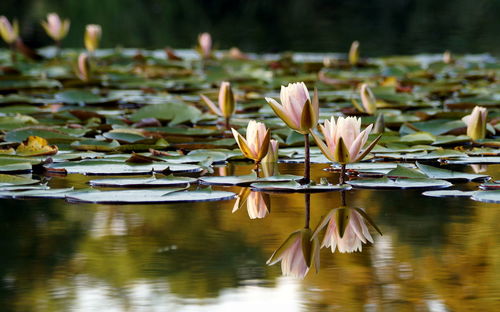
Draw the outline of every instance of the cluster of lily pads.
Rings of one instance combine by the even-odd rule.
[[[163,203],[226,200],[238,197],[235,210],[247,203],[251,217],[258,218],[266,215],[267,192],[311,192],[346,191],[352,188],[394,189],[421,188],[426,196],[459,196],[487,202],[500,202],[499,181],[482,173],[484,164],[500,164],[499,119],[500,87],[496,79],[500,69],[500,62],[488,55],[420,55],[399,57],[359,58],[359,43],[355,42],[348,54],[246,54],[235,48],[228,51],[213,51],[210,34],[199,35],[197,52],[190,50],[97,49],[102,29],[96,25],[88,26],[85,38],[86,51],[48,47],[34,52],[41,58],[34,60],[12,43],[20,39],[17,30],[2,17],[0,21],[1,34],[13,50],[0,50],[0,196],[6,198],[63,198],[72,202],[111,203]],[[329,225],[322,245],[348,252],[361,249],[361,242],[372,241],[362,220],[369,220],[363,210],[352,210],[343,202],[340,208],[328,216],[319,228]],[[299,267],[287,267],[286,255],[296,256],[300,241],[316,242],[318,232],[313,232],[307,227],[293,234],[269,262],[282,261],[283,272],[303,277],[315,259],[317,248],[309,245],[305,262]],[[50,188],[50,177],[69,174],[114,176],[92,179],[86,189]],[[247,175],[213,174],[232,162],[240,162],[246,159],[254,160],[255,166]],[[61,34],[53,39],[59,44],[70,27],[50,14],[44,26],[48,33]],[[338,183],[332,179],[315,180],[310,174],[310,164],[325,164],[324,169],[340,173]],[[280,174],[276,163],[304,164],[304,176]],[[470,165],[475,174],[441,168],[445,164]],[[348,215],[354,224],[350,232],[352,244],[345,243],[348,225],[339,226],[339,221]],[[479,182],[476,190],[461,191],[457,182]],[[224,190],[224,186],[243,186],[240,195]],[[311,100],[308,87],[315,90]]]

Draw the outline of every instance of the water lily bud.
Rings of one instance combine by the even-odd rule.
[[[198,45],[201,56],[206,59],[211,57],[212,41],[211,36],[209,33],[205,32],[198,36]]]
[[[5,16],[0,16],[0,34],[2,38],[6,43],[10,45],[14,43],[19,37],[19,26],[17,20],[14,19],[12,25],[9,21]]]
[[[228,55],[231,59],[240,60],[247,60],[248,58],[248,56],[242,52],[239,48],[235,47],[233,47],[229,50]]]
[[[85,47],[89,52],[93,52],[98,48],[100,39],[102,34],[102,30],[100,25],[90,24],[86,26],[86,29],[84,37],[84,41]]]
[[[234,113],[236,106],[235,102],[235,98],[232,90],[230,82],[222,82],[219,90],[218,101],[218,106],[213,103],[209,98],[204,95],[199,95],[205,103],[213,112],[219,116],[227,118],[231,117]]]
[[[363,108],[364,108],[365,112],[371,115],[375,114],[377,110],[376,101],[376,99],[373,93],[366,83],[361,84],[360,92],[361,98]]]
[[[251,120],[248,124],[246,131],[246,139],[236,130],[233,128],[231,129],[234,137],[238,145],[244,156],[255,161],[257,164],[261,161],[268,152],[270,141],[270,132],[263,123],[257,122],[255,120]]]
[[[278,117],[279,117],[292,129],[302,134],[306,134],[317,125],[319,117],[319,102],[317,92],[315,89],[313,100],[311,102],[306,85],[302,82],[298,83],[292,83],[287,86],[282,86],[281,89],[280,96],[281,104],[271,98],[266,98],[266,100]]]
[[[354,66],[358,64],[359,60],[359,45],[360,45],[358,41],[353,41],[355,42],[352,42],[349,52],[348,59],[349,59],[349,63]]]
[[[69,18],[62,21],[57,13],[51,13],[47,15],[47,21],[42,21],[41,24],[45,30],[48,36],[52,38],[55,42],[61,41],[67,34],[69,30],[70,24]]]
[[[475,106],[471,114],[466,116],[461,119],[467,126],[467,135],[474,140],[484,139],[486,136],[486,126],[487,116],[488,112],[486,108],[479,106]]]
[[[223,117],[231,117],[235,110],[235,102],[234,95],[231,88],[231,84],[228,82],[222,82],[220,87],[218,100],[220,109]]]
[[[90,78],[90,64],[89,60],[88,55],[87,53],[81,53],[78,58],[77,64],[76,71],[77,76],[83,81],[88,81]]]
[[[385,125],[384,116],[381,112],[377,117],[373,128],[372,133],[379,134],[384,133],[385,131]]]

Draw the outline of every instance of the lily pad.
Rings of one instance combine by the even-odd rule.
[[[203,169],[200,166],[187,164],[172,164],[165,162],[146,164],[129,164],[117,161],[96,160],[90,159],[92,160],[85,160],[72,162],[54,163],[45,166],[48,171],[53,171],[57,172],[62,171],[69,174],[100,175],[130,175],[149,174],[153,172],[161,172],[165,171],[174,172],[199,172]]]
[[[471,198],[474,200],[482,202],[495,203],[500,203],[500,190],[494,190],[492,191],[478,191],[473,194]]]
[[[96,203],[107,204],[143,204],[166,203],[196,202],[203,201],[212,201],[227,200],[235,198],[236,194],[231,192],[223,191],[200,190],[194,191],[186,191],[182,189],[174,189],[170,190],[135,190],[113,191],[101,191],[87,192],[79,194],[77,193],[67,196],[67,200],[71,202]]]
[[[394,180],[384,177],[385,178],[373,179],[369,179],[348,181],[347,183],[352,186],[358,188],[388,189],[421,189],[446,188],[452,186],[452,183],[443,180],[427,179],[409,179],[399,178]]]
[[[36,190],[14,191],[4,191],[0,192],[0,197],[19,198],[54,198],[52,199],[60,198],[64,198],[75,191],[72,187],[70,188],[56,189]]]
[[[343,191],[350,190],[352,186],[346,185],[317,185],[309,184],[303,185],[295,181],[290,181],[288,182],[261,182],[253,183],[250,185],[252,189],[256,191],[271,192],[284,192],[291,193],[295,192],[302,193],[318,193],[322,192]]]
[[[196,178],[182,177],[176,177],[172,175],[163,178],[150,177],[148,178],[124,178],[104,179],[92,180],[88,183],[93,186],[104,187],[160,187],[171,186],[186,187],[191,184],[197,183],[198,180]]]
[[[431,197],[465,197],[469,198],[476,192],[474,191],[470,191],[450,190],[438,190],[436,191],[427,191],[422,193],[423,195]]]
[[[40,182],[40,181],[33,179],[20,176],[11,175],[5,174],[0,174],[0,187],[6,186],[21,185],[27,185],[34,184]]]
[[[486,180],[490,178],[488,175],[474,174],[459,172],[446,169],[438,168],[432,166],[421,164],[417,162],[416,164],[419,169],[429,178],[434,179],[451,180],[456,181],[456,180],[475,181],[482,181]]]

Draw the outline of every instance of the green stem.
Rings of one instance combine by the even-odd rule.
[[[309,133],[305,133],[307,134],[304,134],[305,144],[305,155],[304,174],[304,180],[305,184],[309,184],[310,182],[310,148],[309,137]]]
[[[346,166],[346,164],[341,164],[341,170],[339,178],[339,184],[341,185],[345,183]]]

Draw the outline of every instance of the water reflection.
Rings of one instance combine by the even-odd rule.
[[[271,210],[271,203],[269,194],[263,193],[261,192],[251,191],[250,188],[242,188],[234,205],[232,211],[233,213],[240,209],[241,207],[246,206],[248,214],[250,219],[263,218],[269,214]]]

